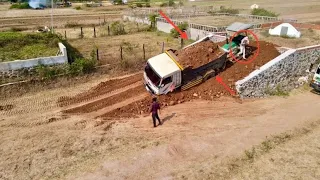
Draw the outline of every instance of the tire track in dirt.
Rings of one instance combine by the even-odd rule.
[[[113,91],[102,96],[99,96],[98,98],[90,100],[91,101],[80,102],[82,103],[73,104],[64,108],[62,111],[64,111],[66,110],[78,108],[86,105],[92,103],[105,99],[112,96],[116,95],[120,93],[122,93],[131,89],[137,88],[137,87],[141,86],[143,82],[141,81],[139,81],[135,83],[118,90],[114,91]]]
[[[142,86],[135,87],[127,90],[120,93],[115,94],[115,95],[104,98],[84,104],[84,105],[69,109],[62,111],[64,113],[88,113],[99,110],[117,103],[120,102],[124,102],[127,100],[125,99],[130,99],[138,95],[143,94],[144,94],[146,90],[145,90],[144,86],[140,85]]]
[[[98,111],[89,114],[92,116],[96,118],[105,117],[105,114],[109,114],[107,113],[110,112],[116,109],[118,109],[127,105],[141,100],[146,98],[149,94],[150,93],[144,92],[142,94],[136,95],[135,93],[135,96],[131,98],[126,99],[126,100],[119,103],[117,103],[111,106],[109,106],[105,108],[101,109]],[[144,91],[146,91],[145,88]],[[142,87],[144,88],[143,85]]]
[[[118,90],[122,88],[133,84],[138,82],[142,80],[142,75],[143,74],[139,73],[135,75],[134,75],[121,79],[114,79],[104,82],[101,83],[95,87],[86,92],[82,93],[79,94],[72,97],[68,96],[63,96],[58,99],[58,106],[63,107],[69,105],[93,100],[94,99],[104,95]]]

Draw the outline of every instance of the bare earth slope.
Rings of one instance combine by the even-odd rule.
[[[56,89],[34,94],[29,94],[18,99],[3,100],[0,104],[3,108],[0,112],[0,178],[5,179],[24,179],[28,177],[35,179],[73,179],[78,178],[90,179],[95,178],[122,179],[126,177],[130,179],[145,179],[179,177],[190,174],[190,170],[204,170],[219,162],[228,156],[235,156],[241,154],[245,149],[249,149],[252,145],[260,143],[265,137],[291,129],[319,118],[320,101],[315,101],[318,96],[307,92],[298,94],[287,99],[277,97],[269,99],[246,101],[241,104],[229,98],[221,98],[216,101],[209,102],[203,101],[194,101],[172,107],[161,112],[161,117],[164,121],[164,125],[154,129],[149,117],[131,120],[113,121],[105,121],[97,119],[93,119],[85,114],[81,115],[64,115],[60,113],[63,107],[59,107],[56,103],[59,97],[64,95],[69,96],[71,92],[76,93],[81,89],[87,89],[95,83],[79,86],[69,89]],[[314,103],[310,107],[310,102]]]

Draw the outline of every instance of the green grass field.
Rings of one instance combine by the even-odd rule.
[[[40,57],[53,56],[57,53],[58,49],[58,45],[59,39],[56,35],[48,34],[29,34],[14,32],[2,32],[0,35],[0,62],[10,61],[17,60],[21,60]]]

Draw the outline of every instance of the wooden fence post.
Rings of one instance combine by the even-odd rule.
[[[105,14],[104,16],[104,25],[106,23]]]
[[[162,54],[164,51],[164,42],[162,42]]]
[[[96,52],[96,56],[98,62],[99,60],[99,51],[97,47]]]
[[[96,38],[96,29],[94,25],[94,38]]]
[[[81,26],[81,35],[80,35],[82,39],[83,37],[83,28]]]
[[[120,56],[121,60],[123,60],[122,47],[121,45],[120,47]]]
[[[65,39],[67,39],[66,29],[65,32]]]
[[[143,60],[146,60],[145,53],[145,45],[143,43]]]
[[[99,26],[101,26],[100,20],[100,16],[99,19]]]
[[[181,47],[182,49],[184,45],[184,41],[182,37],[180,40]]]
[[[110,26],[108,24],[108,35],[110,35]]]
[[[136,26],[137,24],[138,33],[139,31],[139,24],[137,22]]]

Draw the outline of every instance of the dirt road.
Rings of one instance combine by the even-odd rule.
[[[78,115],[65,115],[61,114],[62,107],[57,104],[59,96],[68,96],[89,90],[91,86],[96,86],[97,81],[70,88],[49,90],[34,94],[29,94],[19,98],[1,101],[1,106],[10,108],[0,110],[0,151],[2,155],[0,161],[0,177],[6,179],[23,179],[27,177],[38,179],[63,179],[67,178],[90,179],[94,178],[109,179],[121,178],[138,179],[167,179],[185,176],[193,177],[195,171],[209,171],[211,166],[218,163],[227,157],[239,155],[244,150],[260,142],[267,136],[297,127],[307,122],[318,119],[320,104],[317,100],[318,96],[308,92],[301,92],[286,99],[279,97],[267,99],[245,101],[241,104],[229,98],[220,98],[213,102],[201,101],[194,101],[165,109],[161,115],[165,124],[153,130],[150,117],[117,121],[106,121],[99,119],[94,119],[86,114]]]
[[[220,162],[227,157],[240,155],[243,151],[264,140],[266,136],[276,134],[301,126],[306,123],[319,119],[320,112],[316,109],[320,107],[320,103],[315,101],[319,97],[313,94],[305,93],[287,99],[283,98],[276,98],[246,102],[239,104],[229,99],[222,99],[213,103],[203,102],[194,102],[176,106],[165,111],[163,115],[165,121],[164,125],[154,130],[150,130],[151,122],[149,118],[145,118],[130,122],[129,123],[140,132],[145,132],[156,139],[165,135],[168,139],[167,143],[145,149],[127,156],[102,162],[100,167],[93,173],[85,174],[84,177],[78,179],[90,179],[94,178],[109,179],[167,179],[187,177],[191,179],[198,178],[193,176],[195,171],[203,171]],[[309,107],[311,101],[313,106]]]

